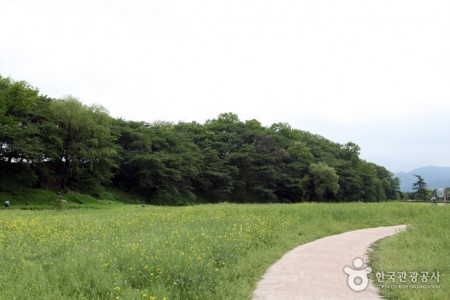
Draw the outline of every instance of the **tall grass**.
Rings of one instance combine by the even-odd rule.
[[[413,234],[412,240],[425,233],[427,240],[442,239],[444,230],[428,230],[432,216],[425,212],[437,213],[440,218],[449,210],[408,203],[351,203],[347,204],[247,205],[222,204],[187,207],[154,207],[126,206],[103,210],[27,211],[0,211],[0,299],[248,299],[264,271],[285,252],[300,244],[328,235],[354,229],[399,224],[412,224],[411,229],[400,235],[404,239]],[[449,263],[441,269],[441,285],[448,284]],[[420,256],[417,260],[408,260],[410,268],[422,268]],[[433,248],[426,248],[431,252],[441,252],[442,243],[433,243]],[[383,255],[373,261],[381,266],[386,262],[393,266],[392,260],[382,261]],[[412,258],[416,254],[422,255],[421,251],[408,250]],[[381,252],[386,246],[380,245],[376,253]],[[432,256],[433,261],[439,257],[438,253]]]
[[[113,192],[105,192],[103,199],[109,199],[107,200],[100,200],[88,195],[72,192],[59,194],[52,190],[36,189],[24,189],[19,192],[0,192],[1,205],[6,200],[10,200],[12,210],[17,209],[38,210],[55,208],[59,200],[65,200],[68,202],[63,206],[66,208],[72,208],[76,209],[80,208],[84,209],[86,208],[93,209],[110,208],[111,206],[122,205],[118,198],[120,195],[122,201],[126,203],[140,203],[138,200],[138,196],[128,194],[128,198],[123,197],[121,191],[111,190]]]
[[[374,250],[370,256],[371,264],[373,268],[373,275],[377,273],[386,275],[390,273],[395,275],[395,278],[389,278],[379,279],[373,276],[373,282],[380,286],[381,295],[389,299],[450,299],[450,293],[450,245],[450,206],[441,207],[434,205],[420,205],[420,216],[410,220],[407,232],[375,243]],[[406,274],[406,278],[401,278],[401,273]],[[439,278],[431,277],[439,274]]]

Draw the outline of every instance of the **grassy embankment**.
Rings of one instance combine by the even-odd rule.
[[[129,194],[116,189],[110,189],[106,191],[101,195],[101,200],[88,195],[75,192],[71,192],[58,194],[57,191],[41,189],[29,189],[25,188],[20,191],[0,192],[0,201],[2,205],[5,200],[9,200],[11,203],[11,209],[13,210],[17,209],[36,210],[51,209],[58,208],[58,201],[63,200],[68,201],[61,207],[70,209],[85,208],[94,209],[109,208],[127,203],[131,203],[133,204],[140,203],[145,199],[139,195]]]
[[[291,248],[323,236],[354,229],[406,223],[412,225],[406,232],[385,240],[378,244],[379,248],[372,256],[375,270],[440,271],[440,288],[410,291],[409,298],[445,299],[449,288],[450,262],[446,255],[449,243],[449,236],[446,230],[449,226],[448,207],[438,207],[424,204],[402,203],[349,203],[345,204],[247,205],[220,204],[188,207],[118,206],[102,210],[27,211],[24,210],[0,211],[0,248],[2,255],[0,263],[0,299],[249,299],[257,282],[269,265]],[[385,291],[387,295],[396,298],[404,291]]]

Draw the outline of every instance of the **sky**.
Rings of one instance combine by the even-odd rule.
[[[74,96],[85,104],[99,104],[107,108],[111,116],[128,120],[147,121],[197,121],[202,123],[225,112],[235,112],[241,120],[256,119],[267,127],[276,122],[285,122],[297,129],[305,130],[342,144],[352,141],[361,147],[361,158],[385,167],[392,172],[409,171],[422,166],[450,166],[450,65],[450,0],[196,0],[72,0],[0,0],[0,76],[26,81],[45,95],[57,98]]]

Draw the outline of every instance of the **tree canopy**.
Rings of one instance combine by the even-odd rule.
[[[421,200],[426,200],[428,195],[427,185],[423,177],[419,175],[414,175],[417,179],[417,180],[413,185],[413,190],[415,190],[415,195],[416,199]]]
[[[53,99],[39,94],[38,90],[24,82],[0,77],[0,189],[7,189],[12,180],[19,188],[23,186],[36,187],[42,186],[58,189],[80,189],[95,194],[100,192],[104,186],[113,185],[127,192],[145,195],[150,203],[180,204],[193,201],[214,202],[220,201],[241,202],[355,201],[377,201],[399,198],[399,181],[385,168],[359,158],[360,147],[351,141],[343,145],[306,131],[295,129],[285,123],[276,123],[266,127],[256,120],[241,121],[235,113],[224,113],[202,124],[195,122],[157,122],[129,121],[111,117],[105,108],[98,106],[86,106],[75,98]]]

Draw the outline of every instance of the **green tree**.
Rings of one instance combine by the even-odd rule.
[[[309,168],[309,181],[312,188],[314,192],[314,196],[319,200],[324,200],[324,198],[327,194],[331,195],[335,195],[339,190],[339,177],[336,173],[335,169],[322,162],[311,164]]]
[[[253,163],[252,170],[254,179],[251,183],[251,189],[259,197],[268,201],[275,202],[286,196],[285,190],[288,186],[292,187],[293,182],[289,182],[290,178],[286,172],[287,164],[290,158],[289,153],[280,144],[276,135],[265,135],[258,135],[255,144],[255,154],[253,158]]]
[[[60,176],[60,188],[63,189],[68,185],[77,185],[86,189],[92,192],[98,192],[102,184],[108,183],[114,174],[114,169],[117,165],[117,149],[114,143],[114,138],[111,133],[110,128],[110,123],[111,119],[104,108],[97,106],[85,106],[78,100],[72,97],[67,97],[66,99],[56,100],[51,103],[51,109],[57,125],[61,130],[61,136],[62,144],[59,152],[58,163],[59,167],[57,172]]]
[[[291,202],[298,202],[304,200],[308,193],[308,191],[304,186],[302,179],[308,174],[309,166],[314,162],[314,158],[307,145],[307,144],[297,139],[287,140],[285,141],[289,143],[286,150],[288,155],[287,157],[286,166],[280,176],[278,184],[277,195]]]
[[[150,198],[155,202],[170,204],[177,204],[194,200],[193,190],[192,186],[197,177],[200,166],[200,153],[198,147],[193,143],[189,130],[189,125],[185,124],[174,125],[168,122],[157,122],[150,124],[139,122],[116,120],[115,126],[119,136],[117,141],[121,149],[122,162],[119,171],[114,180],[115,184],[128,192],[137,192]]]
[[[198,148],[191,140],[189,136],[175,125],[167,122],[158,122],[152,124],[149,128],[151,133],[152,151],[148,161],[151,167],[152,188],[151,195],[166,203],[169,201],[175,201],[180,202],[194,200],[195,198],[192,193],[192,183],[198,175],[200,166],[200,156]],[[183,198],[191,198],[184,201]]]
[[[0,136],[1,148],[0,148],[2,160],[11,163],[27,163],[33,160],[39,159],[43,151],[43,145],[36,137],[38,134],[38,129],[34,124],[30,122],[30,114],[37,108],[38,94],[38,90],[33,88],[23,81],[15,82],[8,78],[0,78]]]
[[[285,123],[276,123],[266,128],[257,120],[241,121],[235,113],[224,113],[202,124],[195,122],[174,124],[167,122],[146,123],[117,120],[110,117],[105,109],[99,106],[86,106],[73,97],[57,100],[39,95],[39,91],[23,81],[18,82],[0,76],[0,183],[6,187],[9,179],[31,186],[41,184],[54,186],[56,181],[61,189],[69,186],[98,191],[113,178],[114,184],[129,192],[138,192],[154,199],[173,203],[187,195],[193,200],[192,192],[210,201],[266,202],[295,201],[314,199],[333,201],[378,201],[399,198],[399,180],[385,168],[360,159],[360,147],[351,141],[343,145],[331,141],[319,135],[296,129]]]
[[[49,174],[48,163],[49,159],[54,153],[59,141],[55,132],[57,129],[53,123],[49,112],[49,104],[51,100],[44,96],[40,96],[37,90],[24,81],[15,82],[8,78],[4,78],[0,76],[0,164],[3,171],[0,175],[11,184],[18,183],[25,186],[32,186],[38,184],[42,177]]]
[[[120,152],[121,162],[120,167],[114,179],[114,184],[127,192],[135,192],[143,194],[146,194],[147,189],[151,188],[151,177],[150,172],[147,172],[144,167],[152,151],[151,134],[147,124],[143,122],[127,121],[120,119],[115,119],[113,126],[114,130],[117,136],[116,142],[120,148]]]
[[[249,158],[246,152],[251,149],[246,148],[246,151],[242,151],[245,146],[246,142],[242,137],[245,127],[244,123],[240,121],[237,115],[232,113],[224,113],[219,115],[217,119],[205,121],[203,134],[197,138],[197,143],[203,154],[203,167],[200,171],[198,178],[195,184],[197,190],[207,197],[211,196],[221,200],[230,200],[234,201],[238,198],[246,197],[246,192],[245,183],[242,179]],[[236,191],[240,191],[239,195]]]
[[[415,192],[415,198],[419,200],[427,200],[428,194],[427,185],[424,179],[419,175],[414,175],[417,179],[417,180],[413,185],[413,187],[412,187]]]

